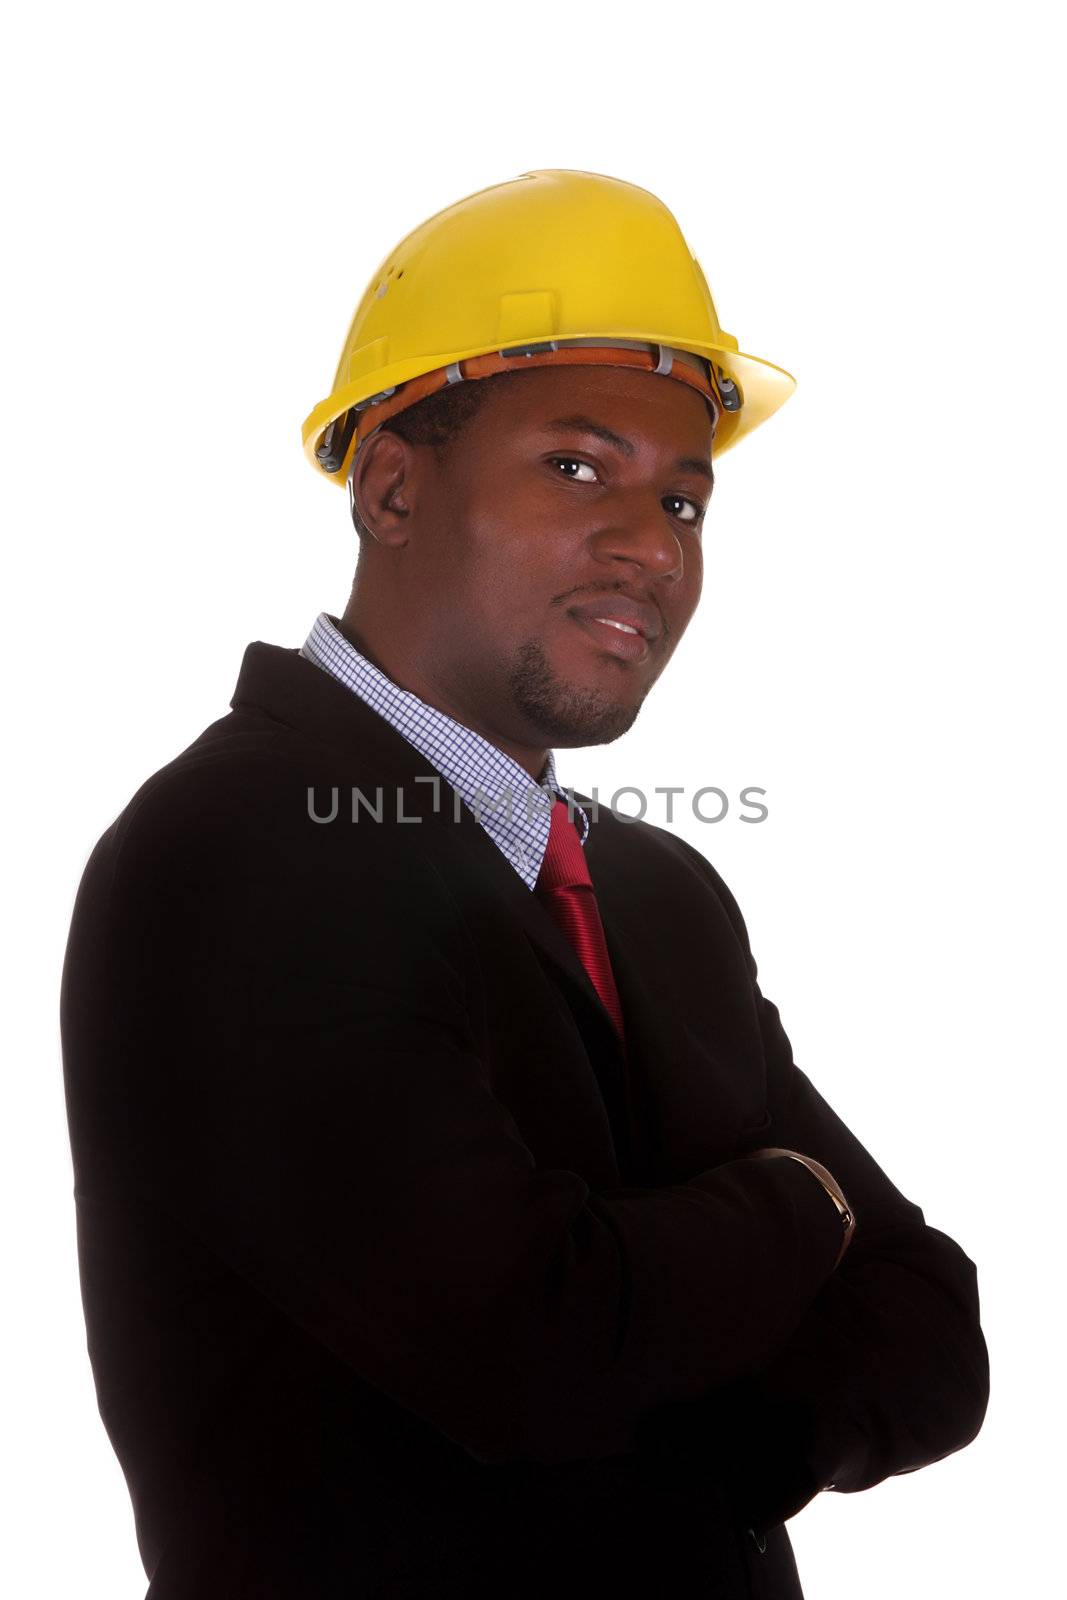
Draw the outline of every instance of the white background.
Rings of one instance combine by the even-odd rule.
[[[1056,637],[1061,622],[1063,289],[1061,84],[1045,6],[652,5],[638,11],[544,0],[531,8],[54,4],[9,23],[3,78],[4,607],[8,978],[4,1132],[4,1588],[12,1595],[134,1600],[145,1592],[125,1485],[97,1415],[81,1315],[57,1022],[60,967],[74,893],[89,850],[138,785],[227,709],[246,642],[301,643],[318,609],[343,610],[356,552],[344,495],[314,475],[301,453],[299,423],[328,389],[350,313],[381,257],[420,220],[464,194],[536,167],[577,167],[637,181],[666,200],[702,262],[725,327],[799,378],[798,392],[766,426],[723,459],[707,535],[705,593],[690,630],[631,733],[612,747],[558,753],[562,781],[606,794],[621,784],[767,788],[766,824],[674,822],[721,869],[745,911],[766,992],[779,1003],[798,1061],[906,1195],[977,1261],[993,1393],[978,1441],[953,1457],[855,1496],[823,1494],[788,1526],[811,1600],[1048,1593],[1059,1522],[1062,1326],[1053,1311],[1061,1244],[1061,800]]]

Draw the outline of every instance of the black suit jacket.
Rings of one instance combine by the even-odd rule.
[[[628,1060],[571,945],[436,770],[364,703],[293,649],[250,644],[229,713],[144,784],[94,849],[78,892],[63,975],[61,1018],[83,1299],[100,1412],[128,1480],[151,1600],[548,1595],[577,1584],[617,1595],[799,1596],[785,1520],[825,1486],[855,1492],[959,1450],[979,1431],[988,1398],[988,1368],[973,1261],[899,1192],[795,1064],[775,1007],[762,996],[739,908],[709,862],[671,832],[600,809],[586,848],[627,1026]],[[838,1270],[839,1215],[810,1170],[790,1159],[746,1159],[769,1144],[806,1151],[834,1172],[859,1218],[855,1241]],[[383,821],[350,820],[353,788],[374,806],[380,787]]]

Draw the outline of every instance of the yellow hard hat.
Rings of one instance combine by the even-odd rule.
[[[713,446],[716,457],[770,416],[792,394],[796,381],[779,366],[739,351],[737,339],[721,329],[705,277],[667,206],[649,191],[614,177],[566,169],[543,169],[479,191],[436,213],[404,238],[383,260],[354,312],[329,397],[318,404],[302,424],[305,453],[318,471],[343,486],[357,448],[387,418],[448,383],[536,365],[587,363],[635,366],[681,379],[706,394],[718,416]]]

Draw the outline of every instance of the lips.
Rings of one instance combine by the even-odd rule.
[[[624,597],[606,597],[569,608],[569,612],[575,619],[595,622],[603,620],[607,628],[611,629],[611,624],[623,624],[622,628],[613,629],[623,638],[632,638],[635,634],[650,642],[657,638],[661,630],[661,619],[657,607]]]
[[[618,660],[641,661],[648,657],[650,649],[649,641],[640,633],[628,631],[609,620],[602,620],[572,612],[572,620],[606,652]]]

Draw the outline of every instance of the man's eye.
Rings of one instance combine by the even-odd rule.
[[[703,512],[703,507],[683,496],[668,496],[668,501],[677,502],[689,508],[691,514],[687,516],[680,516],[680,520],[691,523],[698,522]]]
[[[580,467],[593,474],[592,478],[579,479],[569,472],[564,472],[560,475],[571,477],[573,481],[581,481],[585,482],[596,481],[595,472],[589,463],[573,458],[557,456],[551,458],[552,462],[564,468],[569,467]]]

